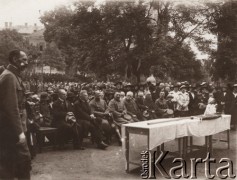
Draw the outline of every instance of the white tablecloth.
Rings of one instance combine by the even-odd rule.
[[[155,148],[163,143],[179,138],[187,136],[204,137],[204,136],[213,135],[226,130],[230,129],[230,123],[231,115],[222,115],[222,116],[213,120],[209,120],[201,121],[199,117],[194,117],[193,119],[189,118],[185,118],[181,120],[177,118],[169,119],[159,119],[150,121],[146,121],[128,124],[122,125],[122,136],[125,141],[125,128],[127,127],[140,129],[141,131],[144,129],[149,129],[150,133],[149,139],[150,143],[148,149],[151,150]],[[136,138],[136,135],[131,134],[130,139],[135,142],[133,144],[145,145],[148,142],[144,142],[144,138],[141,142],[141,138]],[[161,122],[156,124],[148,124],[154,122]],[[125,149],[125,143],[123,140],[123,146]]]

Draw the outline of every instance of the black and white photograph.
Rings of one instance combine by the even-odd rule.
[[[237,0],[0,0],[0,180],[118,180],[127,179],[131,180],[148,179],[233,179],[237,179],[237,17]]]

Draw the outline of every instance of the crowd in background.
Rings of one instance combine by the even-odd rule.
[[[96,144],[99,149],[106,149],[111,142],[113,136],[115,136],[121,145],[121,126],[122,124],[162,118],[168,118],[220,113],[232,114],[231,122],[232,128],[236,130],[237,114],[237,84],[229,84],[226,86],[217,86],[203,82],[200,84],[190,84],[186,81],[173,84],[169,83],[156,83],[148,80],[145,84],[133,85],[129,83],[119,82],[114,83],[110,82],[81,83],[73,82],[39,82],[33,83],[30,81],[24,83],[26,91],[27,101],[27,109],[28,119],[37,126],[50,127],[55,127],[58,129],[57,142],[59,149],[63,149],[64,145],[69,139],[73,139],[73,147],[76,149],[85,149],[82,140],[90,134],[92,142]]]

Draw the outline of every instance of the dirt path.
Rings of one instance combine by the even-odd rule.
[[[46,149],[33,160],[32,179],[41,180],[75,180],[79,179],[83,180],[96,179],[94,180],[107,179],[142,179],[140,175],[141,167],[135,170],[128,174],[124,171],[125,165],[125,159],[123,155],[122,148],[115,143],[106,150],[105,151],[97,149],[92,145],[88,142],[86,145],[87,149],[83,151],[79,150],[73,150],[70,144],[66,150],[62,151],[54,151],[50,149]],[[234,165],[234,173],[237,174],[236,163],[236,138],[237,132],[231,131],[231,149],[229,150],[226,149],[226,144],[219,142],[214,144],[214,153],[216,158],[228,157],[233,161]],[[204,169],[200,166],[197,173],[199,179],[205,179],[204,174],[205,174]],[[216,168],[221,164],[215,164],[211,166],[211,172],[215,173]],[[157,173],[157,177],[161,178],[161,175]]]

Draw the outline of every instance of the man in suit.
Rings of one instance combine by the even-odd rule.
[[[74,111],[77,121],[82,127],[84,136],[85,136],[90,132],[92,136],[93,140],[98,145],[96,146],[100,149],[105,149],[109,146],[107,144],[102,141],[102,128],[101,130],[102,119],[95,116],[91,111],[90,104],[89,106],[88,99],[88,94],[86,90],[81,90],[79,97],[75,103],[75,107]]]
[[[120,128],[122,124],[126,124],[128,123],[135,122],[131,119],[125,119],[125,115],[127,115],[127,111],[125,105],[120,100],[120,92],[115,92],[114,97],[112,100],[111,99],[108,105],[108,111],[113,114],[114,120],[114,121]]]
[[[127,115],[128,114],[132,116],[132,120],[136,122],[141,121],[145,120],[144,119],[142,114],[138,106],[133,97],[133,92],[129,91],[129,93],[128,91],[125,99],[124,102],[125,107],[127,111]]]
[[[26,53],[20,50],[14,50],[9,53],[9,63],[8,67],[4,70],[0,76],[0,179],[12,179],[16,178],[21,179],[30,179],[31,162],[30,155],[26,140],[25,134],[27,130],[26,127],[26,113],[25,104],[24,87],[21,78],[20,73],[27,67],[28,63],[28,59]]]
[[[52,113],[53,111],[53,117],[52,126],[56,127],[58,129],[57,136],[57,140],[59,147],[59,149],[64,149],[64,145],[67,141],[69,139],[72,137],[73,139],[73,145],[74,149],[84,149],[81,147],[81,143],[80,139],[82,136],[80,133],[80,126],[79,125],[75,124],[76,122],[77,121],[73,122],[73,118],[70,119],[70,123],[69,120],[69,116],[73,116],[74,106],[73,108],[72,104],[67,101],[66,100],[67,96],[67,92],[63,89],[59,89],[58,94],[59,97],[58,100],[53,103],[53,108]],[[78,126],[79,126],[79,127],[74,128],[74,126],[72,125]]]
[[[237,84],[234,84],[233,86],[233,90],[228,90],[230,91],[226,93],[225,100],[225,112],[226,114],[230,114],[231,116],[231,123],[232,129],[236,130],[237,124]]]
[[[196,112],[195,112],[197,108],[198,104],[197,106],[197,96],[195,91],[194,90],[195,86],[191,85],[189,86],[189,90],[188,92],[190,101],[188,107],[189,111],[189,115],[191,116],[196,115]]]
[[[102,123],[101,125],[104,136],[105,134],[106,139],[106,141],[105,139],[106,144],[110,144],[112,133],[113,131],[111,130],[115,130],[112,122],[112,118],[110,113],[106,111],[107,109],[107,105],[105,101],[102,97],[102,92],[97,90],[98,91],[95,91],[94,99],[90,101],[89,106],[90,104],[91,113],[95,115],[95,117],[101,118],[102,119]]]

